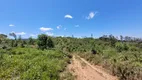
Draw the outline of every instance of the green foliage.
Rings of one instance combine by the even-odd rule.
[[[0,34],[0,43],[7,38],[7,35],[3,34]]]
[[[24,41],[21,41],[20,46],[22,48],[26,47],[24,45]]]
[[[28,43],[28,44],[33,45],[34,45],[34,41],[32,37],[30,37]]]
[[[46,49],[47,49],[47,39],[48,39],[47,35],[43,34],[39,35],[38,36],[38,45],[39,49],[43,50]]]
[[[115,48],[116,48],[118,52],[127,51],[129,50],[129,47],[127,43],[122,43],[118,42],[115,44]]]
[[[0,69],[0,79],[5,80],[9,79],[27,80],[56,80],[60,78],[59,74],[62,72],[67,64],[68,58],[66,55],[59,51],[49,50],[42,51],[40,50],[29,48],[15,48],[11,50],[13,51],[8,52],[4,54],[0,54],[0,64],[1,62]],[[9,53],[11,54],[6,54]]]
[[[54,46],[54,44],[51,38],[44,34],[40,34],[42,35],[38,35],[38,45],[39,49],[43,50],[49,48],[53,48]]]
[[[17,47],[18,45],[17,41],[15,40],[11,40],[10,45],[12,47]]]
[[[59,79],[59,73],[63,71],[65,66],[67,62],[70,63],[69,59],[66,57],[72,58],[72,53],[76,53],[80,56],[84,58],[88,61],[95,64],[102,66],[108,70],[109,70],[111,74],[118,76],[121,80],[142,80],[142,43],[140,39],[136,39],[136,40],[130,37],[126,36],[127,37],[120,36],[121,40],[117,40],[117,38],[112,35],[107,36],[106,34],[98,39],[88,38],[84,38],[64,37],[50,37],[44,34],[38,35],[38,39],[34,39],[34,41],[32,38],[26,39],[15,40],[4,38],[6,39],[0,38],[0,65],[1,63],[0,67],[0,79],[24,79],[28,80],[39,79],[51,80]],[[71,76],[71,74],[67,73],[67,75],[62,77],[61,79],[67,78],[65,77],[67,76]],[[93,50],[97,52],[97,54],[93,54],[92,55],[91,50]],[[36,50],[37,47],[42,50]],[[14,36],[14,33],[10,35]],[[32,49],[28,47],[32,47],[34,49]],[[63,54],[62,52],[66,53],[67,54]],[[18,48],[20,47],[25,47],[23,48]],[[50,49],[48,48],[53,48],[55,49]],[[10,47],[14,47],[14,49],[12,48]],[[73,78],[69,78],[67,79],[71,79]]]
[[[110,71],[110,73],[119,77],[120,79],[121,80],[141,80],[142,78],[142,68],[141,70],[142,64],[142,55],[141,50],[142,52],[141,45],[139,44],[136,43],[138,42],[129,42],[123,41],[124,39],[122,38],[122,41],[124,42],[119,41],[115,38],[112,36],[105,36],[99,39],[83,38],[81,39],[77,38],[73,38],[67,37],[68,38],[60,37],[54,38],[54,41],[56,49],[63,50],[61,51],[72,53],[79,53],[77,54],[84,58],[88,61],[95,64],[103,66],[105,68]],[[96,51],[97,51],[98,54],[91,54],[91,51],[92,49]]]
[[[49,37],[48,36],[47,43],[48,48],[54,48],[54,44],[51,38]]]
[[[18,38],[18,42],[21,42],[22,40],[21,34]]]

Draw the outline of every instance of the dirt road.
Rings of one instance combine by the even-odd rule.
[[[109,74],[97,67],[93,65],[92,65],[84,59],[79,57],[80,56],[73,56],[72,62],[69,66],[69,69],[71,72],[72,73],[76,76],[76,80],[117,80],[117,78]]]

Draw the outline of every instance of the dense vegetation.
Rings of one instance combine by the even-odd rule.
[[[52,47],[54,47],[51,38],[50,38],[45,35],[39,35],[39,37],[37,40],[37,45],[35,40],[31,38],[28,40],[23,40],[19,38],[19,39],[12,40],[5,38],[8,36],[3,35],[2,34],[0,39],[1,41],[0,47],[1,45],[0,52],[0,80],[21,80],[55,80],[64,79],[65,76],[60,76],[60,74],[64,72],[66,68],[65,68],[69,62],[69,58],[67,54],[62,52],[63,51],[56,50]],[[68,79],[70,78],[71,74],[68,73],[69,78]],[[45,42],[46,40],[46,44],[42,44]],[[44,40],[42,39],[40,38],[44,38]]]
[[[67,63],[65,63],[68,59],[63,53],[58,51],[48,50],[43,51],[35,49],[29,48],[14,48],[16,49],[12,49],[9,53],[7,52],[3,55],[1,55],[0,66],[0,78],[5,80],[6,79],[16,79],[33,80],[37,79],[36,80],[40,79],[45,80],[51,80],[58,79],[59,77],[59,73],[63,71]]]
[[[111,35],[107,36],[108,35],[105,35],[97,39],[91,38],[93,37],[87,38],[83,38],[63,37],[50,37],[46,35],[43,34],[38,36],[37,40],[32,38],[26,39],[22,39],[20,36],[17,40],[17,36],[13,33],[9,34],[15,38],[13,39],[8,39],[6,35],[2,34],[0,36],[0,65],[0,77],[2,79],[11,79],[9,78],[18,79],[28,79],[32,80],[35,79],[46,79],[44,80],[53,79],[60,79],[62,78],[58,75],[65,70],[65,66],[69,63],[69,57],[70,59],[72,54],[77,54],[84,58],[88,61],[93,64],[102,66],[107,69],[110,73],[117,76],[122,80],[142,80],[142,40],[138,38],[134,38],[126,36],[127,37],[120,36],[120,39],[117,38]],[[95,51],[95,53],[92,52]]]
[[[118,76],[120,80],[142,80],[142,45],[142,41],[141,39],[128,37],[127,36],[123,38],[124,37],[120,36],[120,39],[118,39],[111,35],[107,36],[106,35],[99,38],[100,39],[88,38],[73,38],[69,37],[65,38],[61,37],[54,38],[55,42],[56,48],[63,51],[68,51],[66,52],[77,54],[84,58],[88,61],[92,63],[93,64],[102,66],[108,70],[112,75],[114,75]],[[95,54],[91,51],[95,51],[96,52]]]

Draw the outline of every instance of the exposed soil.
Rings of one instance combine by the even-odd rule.
[[[68,66],[69,70],[76,78],[74,79],[79,80],[118,80],[117,77],[111,75],[106,72],[100,68],[97,67],[99,66],[96,66],[92,65],[84,59],[79,57],[80,56],[73,56],[72,63]]]

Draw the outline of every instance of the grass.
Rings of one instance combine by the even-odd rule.
[[[60,76],[59,75],[60,73],[64,71],[65,67],[66,66],[69,59],[68,58],[65,54],[59,51],[53,50],[47,50],[43,51],[35,49],[29,48],[15,48],[11,50],[4,54],[0,53],[1,55],[0,64],[0,79],[5,80],[17,79],[20,80],[58,80]]]

